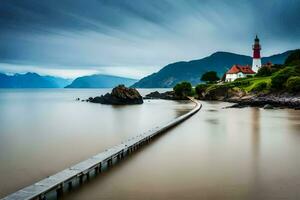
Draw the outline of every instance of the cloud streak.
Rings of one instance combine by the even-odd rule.
[[[251,44],[254,36],[257,32],[262,40],[263,54],[268,55],[299,47],[300,41],[300,2],[296,0],[251,1],[241,0],[232,1],[184,0],[92,0],[88,1],[80,0],[56,0],[48,1],[26,0],[2,0],[0,6],[0,63],[14,64],[16,69],[24,70],[25,65],[35,66],[37,70],[43,69],[64,70],[86,70],[103,72],[115,74],[120,70],[124,75],[137,78],[146,75],[168,63],[180,60],[188,60],[202,57],[219,50],[229,51],[246,54],[251,54]],[[0,70],[7,71],[4,67],[0,65]]]

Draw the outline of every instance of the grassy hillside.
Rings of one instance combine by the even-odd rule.
[[[196,95],[200,98],[219,99],[219,96],[223,96],[226,98],[237,96],[242,96],[251,94],[254,95],[263,94],[280,93],[284,93],[295,94],[300,92],[300,65],[295,66],[285,66],[281,69],[273,73],[269,76],[259,77],[252,77],[240,79],[233,82],[217,84],[201,84],[196,87]]]
[[[227,82],[200,84],[196,86],[194,94],[200,99],[217,100],[222,100],[234,97],[240,97],[251,94],[255,95],[262,94],[280,93],[299,94],[300,90],[300,50],[295,50],[288,56],[283,65],[275,65],[267,67],[263,67],[259,69],[258,73],[254,76],[249,76],[251,77],[237,79],[233,82]],[[174,88],[176,94],[176,86],[181,84],[177,84]]]

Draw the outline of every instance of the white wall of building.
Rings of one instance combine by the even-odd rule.
[[[238,78],[243,78],[247,76],[247,75],[241,72],[234,74],[226,74],[225,82],[226,81],[227,82],[231,82],[237,79]]]

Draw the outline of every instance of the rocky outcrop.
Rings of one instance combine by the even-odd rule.
[[[94,98],[90,97],[87,101],[94,103],[108,104],[115,105],[126,105],[137,104],[141,104],[143,103],[143,99],[142,97],[136,89],[132,88],[128,88],[123,85],[116,86],[118,87],[113,88],[112,92],[101,96],[98,96]]]
[[[300,94],[293,94],[284,93],[280,94],[266,94],[254,96],[246,96],[242,98],[233,99],[229,99],[228,102],[232,102],[236,104],[229,106],[235,108],[240,108],[249,106],[256,107],[261,107],[267,109],[271,109],[274,107],[292,108],[296,109],[300,109]]]
[[[274,107],[292,108],[296,109],[300,109],[300,94],[292,94],[284,92],[278,93],[271,92],[267,93],[246,93],[242,90],[232,85],[225,85],[219,84],[221,85],[215,85],[209,88],[204,92],[198,95],[198,99],[203,100],[215,100],[236,103],[229,108],[241,108],[250,106],[255,107],[259,107],[267,109],[271,109]]]
[[[148,94],[143,98],[146,99],[164,99],[171,100],[173,99],[175,95],[173,91],[169,91],[162,93],[160,93],[157,91],[153,92],[152,92]]]
[[[173,100],[188,100],[188,98],[186,97],[180,97],[176,96],[174,91],[169,91],[161,93],[160,93],[157,91],[153,92],[152,92],[148,94],[143,98],[146,99],[156,99]]]
[[[225,101],[232,98],[240,98],[244,96],[245,94],[246,93],[237,88],[229,87],[225,85],[217,85],[214,87],[210,88],[206,91],[201,93],[202,94],[198,94],[198,99],[203,100],[214,100]]]

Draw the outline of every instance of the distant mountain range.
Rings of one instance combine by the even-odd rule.
[[[65,79],[51,76],[42,76],[35,73],[8,75],[0,73],[0,88],[76,88],[111,88],[121,84],[137,88],[168,88],[173,87],[177,83],[183,81],[188,81],[195,85],[200,82],[200,76],[207,71],[216,71],[220,77],[234,64],[242,64],[240,65],[252,64],[252,58],[249,56],[241,55],[228,52],[217,52],[205,58],[186,62],[182,61],[173,63],[164,67],[159,71],[139,80],[116,76],[98,74],[76,78],[73,82],[69,79]],[[287,57],[293,50],[282,53],[262,58],[262,63],[271,62],[277,64],[282,64]]]
[[[123,77],[107,75],[97,74],[95,75],[85,76],[77,78],[69,85],[65,87],[68,88],[112,88],[120,84],[124,84],[125,86],[129,86],[133,84],[138,81],[136,79],[132,79]]]
[[[220,77],[233,65],[236,64],[246,65],[247,64],[252,65],[252,57],[243,55],[236,54],[228,52],[217,52],[209,56],[198,60],[187,61],[189,62],[182,61],[173,63],[168,65],[164,67],[159,71],[141,79],[141,80],[136,83],[132,85],[132,87],[139,88],[169,88],[174,86],[179,82],[184,81],[188,81],[195,85],[200,82],[200,76],[204,73],[208,71],[216,71]],[[275,64],[282,64],[291,51],[288,51],[283,53],[267,57],[262,58],[262,63],[271,62]]]
[[[42,76],[38,74],[28,72],[30,73],[23,74],[5,75],[7,74],[0,73],[0,88],[62,88],[69,84],[70,84],[71,80],[52,76]]]

